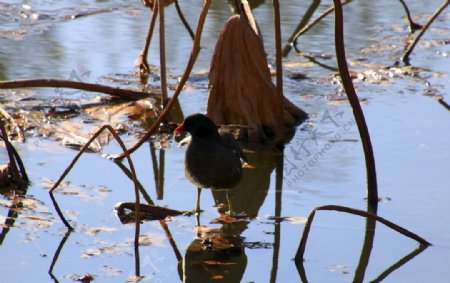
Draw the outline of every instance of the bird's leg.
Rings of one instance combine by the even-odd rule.
[[[201,233],[200,230],[201,232],[200,225],[201,227],[200,220],[200,214],[196,214],[196,221],[197,233],[197,237],[199,238],[201,237]]]
[[[228,215],[231,216],[233,215],[233,212],[231,200],[229,194],[229,190],[226,191],[226,196],[228,204]]]
[[[197,197],[196,206],[195,213],[199,214],[201,213],[200,206],[200,200],[201,192],[201,188],[197,188]]]

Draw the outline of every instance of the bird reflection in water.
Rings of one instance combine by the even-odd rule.
[[[270,178],[278,159],[283,156],[277,151],[266,150],[257,152],[251,151],[244,152],[251,167],[244,166],[241,181],[231,190],[233,207],[235,217],[224,216],[227,209],[223,207],[227,202],[227,190],[211,190],[217,208],[221,216],[217,219],[213,220],[212,223],[221,223],[221,228],[209,228],[205,226],[198,227],[198,237],[191,242],[186,251],[183,261],[179,263],[179,271],[180,279],[184,282],[210,282],[214,280],[226,282],[241,282],[247,265],[247,257],[245,253],[245,247],[249,244],[241,234],[247,229],[250,219],[256,217],[267,195],[270,184]]]

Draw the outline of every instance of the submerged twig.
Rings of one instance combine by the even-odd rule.
[[[138,91],[127,89],[122,89],[114,87],[98,84],[67,80],[51,79],[29,79],[25,80],[0,81],[0,89],[19,88],[34,87],[69,88],[83,90],[92,92],[96,92],[103,93],[122,98],[130,100],[136,100],[146,98],[157,94],[153,94],[146,92]]]
[[[440,14],[450,3],[450,1],[449,0],[445,0],[437,10],[432,14],[416,37],[411,43],[406,50],[402,56],[401,59],[406,65],[410,65],[409,57],[411,53],[420,39],[423,35],[428,29],[433,22]]]
[[[365,161],[367,173],[367,193],[368,201],[372,206],[376,207],[378,200],[377,180],[376,173],[375,161],[372,146],[368,129],[361,106],[350,76],[346,59],[345,52],[343,28],[343,13],[341,4],[339,0],[333,0],[335,5],[335,41],[336,55],[340,74],[343,86],[348,98],[353,111],[358,128],[362,143],[365,157]]]
[[[155,121],[145,135],[126,151],[122,153],[112,156],[113,159],[121,159],[137,150],[149,137],[155,133],[160,124],[169,112],[173,104],[174,104],[182,90],[190,74],[195,63],[197,57],[200,50],[200,42],[204,24],[211,2],[211,0],[205,0],[203,6],[198,22],[197,27],[196,33],[192,49],[189,60],[184,73],[174,93],[162,112]]]
[[[295,256],[295,261],[297,265],[302,263],[304,256],[306,245],[311,227],[316,211],[324,210],[344,212],[374,219],[377,221],[382,223],[392,229],[405,236],[415,240],[422,245],[427,246],[431,245],[430,243],[421,237],[414,233],[384,218],[372,213],[365,211],[338,205],[325,205],[314,208],[309,215],[307,219],[301,240]]]

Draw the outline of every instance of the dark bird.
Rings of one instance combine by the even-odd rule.
[[[243,152],[238,143],[230,133],[219,131],[215,123],[206,116],[202,114],[194,114],[185,118],[184,122],[175,129],[175,133],[179,133],[184,131],[190,133],[191,139],[187,148],[185,156],[185,174],[188,180],[197,186],[198,192],[195,212],[200,213],[200,196],[202,188],[221,189],[231,189],[238,184],[242,176],[242,163],[245,159]],[[228,192],[227,190],[228,208],[230,213],[232,212],[231,203],[228,197]]]

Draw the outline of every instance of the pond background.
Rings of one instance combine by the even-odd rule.
[[[381,201],[378,214],[424,237],[433,245],[390,274],[383,282],[447,282],[450,275],[450,242],[448,176],[450,165],[450,114],[435,98],[440,95],[448,102],[450,59],[450,13],[447,9],[436,21],[412,54],[411,64],[420,69],[413,75],[376,73],[375,64],[391,66],[400,58],[409,31],[402,8],[397,1],[361,1],[352,2],[344,8],[346,49],[351,71],[358,72],[369,79],[355,79],[357,92],[361,100],[374,147]],[[235,258],[231,267],[205,268],[210,275],[229,268],[227,282],[297,282],[301,279],[293,261],[303,228],[302,219],[317,205],[337,204],[365,210],[366,178],[364,158],[352,112],[334,77],[335,73],[291,52],[285,60],[284,94],[310,114],[311,118],[297,129],[295,136],[285,149],[283,190],[276,195],[273,157],[250,155],[259,162],[261,175],[247,187],[260,196],[261,203],[254,204],[258,216],[242,229],[246,253]],[[109,82],[104,76],[120,76],[135,80],[133,64],[143,44],[150,14],[138,1],[65,1],[0,1],[0,80],[34,78],[69,78],[71,72],[91,71],[85,81]],[[115,164],[97,154],[85,154],[66,179],[73,186],[74,194],[56,193],[57,201],[77,228],[67,239],[52,272],[58,282],[72,282],[77,275],[95,274],[95,282],[123,282],[134,275],[133,225],[121,225],[113,210],[115,203],[133,200],[133,185]],[[28,200],[11,229],[3,227],[0,254],[3,263],[0,269],[0,282],[49,282],[53,280],[48,273],[54,254],[65,233],[65,228],[53,209],[48,193],[48,182],[58,178],[77,152],[41,137],[30,137],[25,144],[16,143],[31,179],[26,196]],[[352,281],[360,255],[365,233],[365,219],[336,212],[318,212],[309,238],[304,265],[309,282],[347,282]],[[195,204],[196,189],[183,177],[184,150],[171,139],[165,155],[164,198],[157,201],[149,145],[145,144],[132,156],[140,180],[157,204],[180,210],[191,210]],[[178,262],[159,222],[144,222],[140,232],[148,241],[140,247],[141,272],[149,282],[180,282]],[[417,247],[417,243],[378,223],[373,247],[364,282],[369,282]],[[166,10],[167,63],[173,80],[183,72],[193,43],[170,5]],[[334,53],[334,19],[332,14],[298,40],[303,52],[332,55],[330,59],[315,57],[323,63],[336,68]],[[225,1],[213,1],[203,32],[202,49],[194,71],[200,72],[208,69],[217,36],[230,13]],[[183,114],[206,111],[207,77],[199,77],[181,93],[180,102]],[[174,217],[167,224],[183,257],[197,236],[194,217]],[[271,1],[267,1],[253,11],[262,31],[269,62],[274,63],[274,50]],[[310,1],[281,1],[284,44],[296,27]],[[420,24],[439,6],[441,1],[407,1],[413,16]],[[213,195],[206,190],[202,196],[203,213],[200,222],[210,228],[220,228],[220,224],[209,224],[218,215]],[[195,26],[202,1],[180,1],[190,25]],[[66,20],[66,16],[79,11],[110,8],[115,11]],[[31,96],[44,100],[59,97],[53,88],[31,91]],[[158,40],[155,32],[149,59],[150,64],[158,66]],[[281,196],[281,216],[292,217],[284,221],[274,220],[276,199]],[[11,196],[5,194],[1,201],[1,216],[6,217]],[[102,150],[112,153],[120,152],[116,143],[111,143]],[[4,99],[23,95],[17,91],[1,93]],[[327,9],[332,2],[322,2],[315,15]],[[133,134],[124,138],[130,146],[135,139]],[[307,75],[305,80],[292,79],[298,73]],[[1,151],[2,161],[8,156]]]

